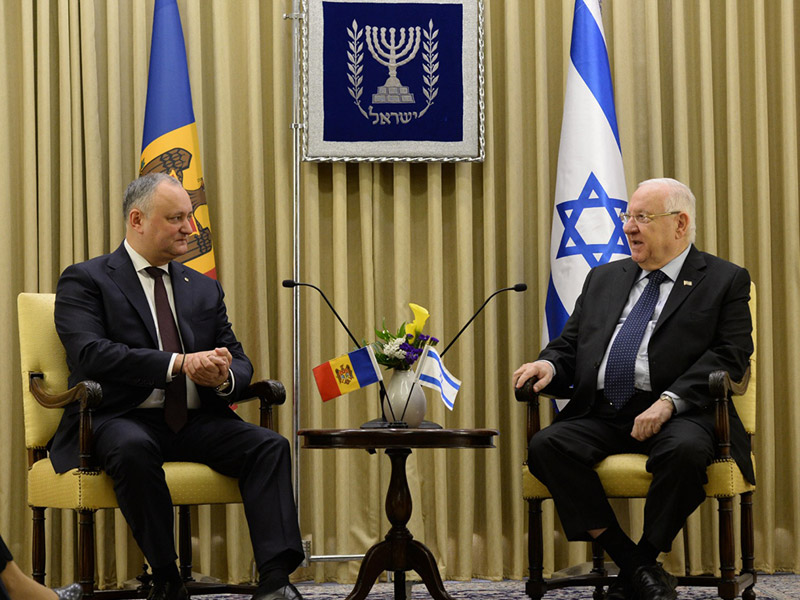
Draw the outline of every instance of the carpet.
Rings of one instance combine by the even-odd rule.
[[[528,600],[523,581],[505,581],[495,582],[474,580],[469,582],[445,581],[445,588],[455,600]],[[800,596],[800,575],[759,575],[756,587],[756,595],[759,600],[797,600]],[[296,586],[306,600],[343,600],[352,590],[353,585],[300,583]],[[591,600],[593,588],[573,588],[550,591],[546,594],[543,600]],[[692,588],[678,587],[679,600],[711,600],[717,598],[714,588]],[[377,583],[366,597],[370,600],[394,600],[393,585],[389,583]],[[207,595],[191,597],[196,600],[250,600],[250,596],[240,595]],[[423,600],[431,597],[423,584],[414,583],[408,600]]]

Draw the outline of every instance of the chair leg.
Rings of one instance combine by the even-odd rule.
[[[737,594],[737,584],[735,572],[735,557],[733,523],[733,498],[718,498],[719,522],[719,550],[721,563],[720,568],[721,575],[718,590],[719,596],[725,600],[733,600]]]
[[[754,540],[752,492],[746,492],[741,495],[741,543],[743,567],[742,572],[751,574],[753,578],[753,583],[744,590],[742,594],[743,600],[755,600],[755,595],[754,586],[756,582],[756,572],[754,566]]]
[[[45,533],[45,507],[32,507],[32,566],[33,570],[32,575],[34,580],[43,585],[45,578],[46,556]]]
[[[540,600],[547,590],[547,586],[543,578],[543,536],[541,499],[528,499],[529,517],[528,547],[529,567],[529,579],[526,585],[526,592],[531,599],[536,600]]]
[[[592,554],[592,559],[593,567],[590,572],[604,578],[607,574],[605,567],[605,553],[600,543],[595,539],[591,542]],[[593,600],[603,600],[605,597],[605,593],[602,585],[596,585],[593,594]]]
[[[192,581],[192,564],[193,560],[192,555],[191,522],[190,506],[183,505],[178,507],[179,527],[178,535],[179,539],[179,560],[180,564],[179,569],[181,577],[184,581]]]
[[[78,511],[78,530],[79,574],[79,582],[82,586],[84,598],[92,598],[94,593],[95,551],[94,528],[94,510],[82,509]]]

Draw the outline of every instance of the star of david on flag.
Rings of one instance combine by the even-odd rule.
[[[551,235],[551,274],[546,298],[543,334],[543,345],[559,336],[574,306],[588,272],[592,267],[631,255],[619,215],[627,206],[627,194],[607,50],[598,0],[575,0],[575,6],[558,163],[555,196],[555,207]]]

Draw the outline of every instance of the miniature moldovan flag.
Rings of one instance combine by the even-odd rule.
[[[210,220],[199,153],[198,133],[193,108],[184,40],[177,0],[156,0],[155,4],[140,166],[140,175],[156,172],[166,173],[179,180],[190,197],[193,209],[190,221],[193,229],[188,241],[189,249],[178,261],[212,278],[216,278],[216,269],[213,249]]]
[[[378,382],[383,379],[371,346],[366,346],[359,349],[331,360],[314,368],[313,372],[317,386],[323,401],[327,401],[334,398]]]
[[[452,376],[443,364],[442,360],[437,351],[432,347],[428,346],[425,351],[421,359],[421,365],[418,370],[417,374],[420,384],[434,389],[439,392],[441,398],[448,409],[453,410],[455,398],[461,385],[461,381]]]

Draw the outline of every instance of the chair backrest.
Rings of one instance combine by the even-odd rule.
[[[744,395],[734,397],[734,403],[738,414],[746,430],[750,434],[754,434],[756,429],[756,406],[757,384],[757,309],[756,286],[751,281],[750,300],[749,304],[751,315],[753,328],[752,335],[754,345],[754,349],[750,363],[751,372],[750,379],[747,391]]]
[[[46,389],[54,394],[68,390],[68,370],[65,351],[56,332],[54,321],[54,308],[55,294],[37,293],[21,293],[18,297],[18,317],[20,344],[23,404],[26,448],[44,448],[55,433],[63,413],[63,409],[47,409],[39,405],[29,389],[29,373],[34,372],[43,372]]]

